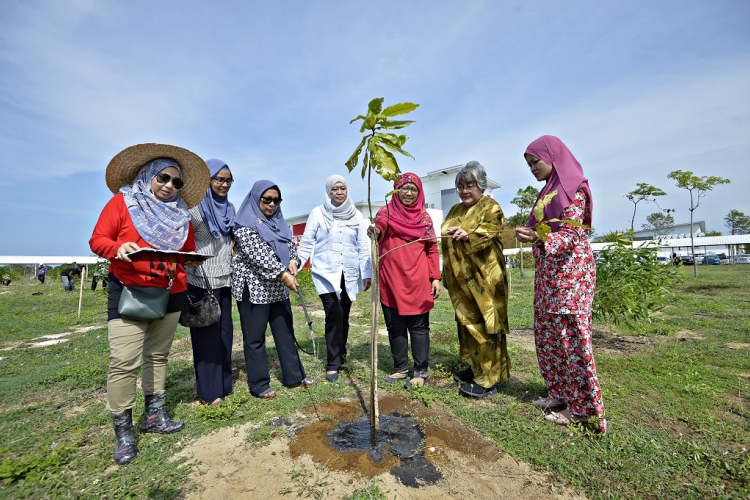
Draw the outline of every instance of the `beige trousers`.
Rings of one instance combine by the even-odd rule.
[[[110,360],[107,383],[107,410],[113,413],[120,413],[135,406],[135,402],[137,375],[143,363],[142,388],[145,396],[164,392],[167,369],[167,360],[181,312],[174,312],[166,315],[163,319],[154,321],[140,321],[121,318],[108,321],[108,332],[110,352]]]

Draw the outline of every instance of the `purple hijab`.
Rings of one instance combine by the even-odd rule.
[[[216,238],[222,235],[227,235],[234,225],[234,211],[228,200],[228,196],[221,197],[215,194],[210,185],[199,205],[199,211],[210,233]],[[231,174],[230,170],[226,163],[218,159],[210,159],[206,161],[212,179],[220,172],[225,170]]]
[[[260,238],[271,246],[285,268],[290,264],[290,254],[288,244],[292,239],[292,231],[285,221],[279,205],[276,211],[269,220],[261,211],[259,205],[262,194],[272,188],[277,189],[281,198],[281,191],[274,182],[267,180],[258,180],[254,185],[235,215],[235,226],[246,227],[255,231],[259,234]]]
[[[583,175],[583,170],[580,164],[564,143],[555,136],[545,135],[532,142],[527,148],[524,154],[530,154],[540,159],[553,167],[552,171],[544,187],[537,198],[537,202],[556,189],[558,193],[544,209],[544,219],[561,218],[563,209],[571,205],[578,189],[584,189],[588,196],[588,212],[593,214],[593,205],[591,193],[588,181]],[[537,221],[532,208],[527,227],[534,227]],[[558,230],[559,223],[549,223],[553,232]],[[590,218],[585,223],[591,227],[591,222]]]

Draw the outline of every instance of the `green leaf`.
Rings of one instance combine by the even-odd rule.
[[[350,124],[354,123],[356,121],[362,119],[363,121],[366,117],[362,115],[358,115],[358,116],[350,121]]]
[[[408,139],[408,136],[404,134],[398,136],[398,140],[399,146],[403,146]]]
[[[367,139],[367,136],[362,138],[362,139],[358,147],[350,157],[345,164],[350,172],[356,167],[358,162],[358,158]]]
[[[382,111],[382,115],[389,117],[406,114],[416,109],[420,105],[414,103],[408,102],[404,102],[389,106]]]
[[[547,195],[542,199],[539,200],[534,208],[534,214],[537,221],[537,226],[544,221],[544,209],[559,192],[556,190]]]
[[[406,151],[402,149],[398,143],[398,138],[393,134],[386,134],[376,133],[376,136],[380,136],[381,140],[380,142],[393,152],[397,152],[409,157],[414,158],[411,154]],[[395,141],[387,137],[385,137],[386,135],[391,136],[395,139]]]
[[[375,141],[374,140],[370,143],[369,147],[372,154],[372,162],[376,171],[381,177],[387,181],[391,181],[395,180],[400,172],[397,162],[393,154],[386,150]]]
[[[367,115],[360,129],[360,132],[364,132],[365,130],[369,130],[373,128],[375,126],[376,122],[376,116],[370,112],[368,111]]]
[[[384,124],[383,124],[385,128],[390,129],[400,129],[405,127],[416,121],[385,121]]]
[[[539,237],[543,242],[546,241],[548,236],[551,231],[551,229],[549,225],[545,224],[538,224],[535,229]]]
[[[363,165],[361,175],[362,179],[365,179],[367,171],[369,167],[369,150],[365,150],[365,153],[363,159]]]
[[[590,227],[580,222],[574,220],[564,219],[560,219],[552,218],[554,219],[549,219],[548,222],[552,222],[565,223],[571,226],[578,227],[582,227],[586,229],[591,229]]]
[[[368,107],[369,112],[373,114],[373,115],[377,115],[381,113],[382,108],[382,104],[384,100],[384,98],[376,98],[372,100],[369,102]]]

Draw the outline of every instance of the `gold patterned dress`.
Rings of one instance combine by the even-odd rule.
[[[462,362],[469,364],[474,374],[474,383],[489,389],[499,382],[507,382],[511,368],[506,336],[509,331],[507,312],[508,299],[507,290],[507,278],[502,244],[500,239],[505,220],[501,207],[493,198],[482,197],[477,203],[468,208],[462,203],[453,206],[442,224],[441,231],[445,236],[448,227],[458,226],[469,234],[469,242],[457,241],[447,238],[443,238],[444,258],[444,281],[455,310],[460,348],[460,358]]]

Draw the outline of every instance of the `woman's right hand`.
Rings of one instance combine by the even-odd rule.
[[[116,259],[125,262],[132,262],[130,258],[129,258],[127,254],[140,250],[137,244],[133,242],[124,242],[118,249],[116,253]]]
[[[515,234],[518,240],[524,243],[532,243],[539,239],[538,235],[534,229],[527,227],[519,226],[515,228]]]
[[[378,229],[376,225],[373,224],[368,227],[367,232],[368,237],[372,238],[370,239],[378,238],[380,234],[380,230]]]
[[[297,291],[299,287],[299,284],[294,275],[289,272],[285,272],[282,279],[283,283],[292,291]]]

